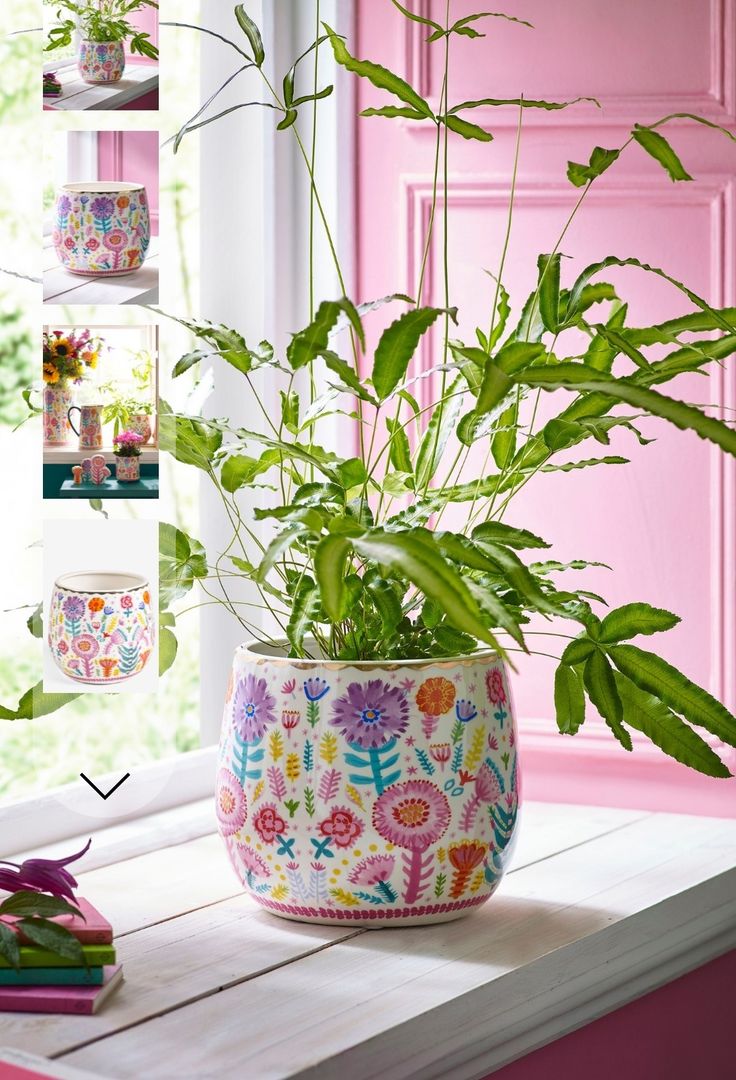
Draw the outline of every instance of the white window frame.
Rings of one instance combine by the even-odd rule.
[[[99,174],[98,151],[98,133],[93,131],[71,131],[66,133],[67,156],[66,161],[66,182],[72,182],[76,180],[97,180]],[[49,246],[54,220],[53,206],[44,215],[43,228],[44,246]]]
[[[81,36],[78,28],[74,31],[72,42],[74,50],[74,56],[62,59],[54,59],[54,53],[44,54],[50,58],[43,63],[43,72],[46,73],[50,71],[58,73],[69,70],[77,65],[77,58]],[[47,38],[47,29],[45,24],[43,28],[44,42],[44,48]],[[70,12],[70,18],[74,18]]]

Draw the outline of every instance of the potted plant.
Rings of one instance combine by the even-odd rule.
[[[103,423],[113,423],[113,433],[116,437],[121,430],[132,431],[142,436],[143,444],[148,443],[152,436],[151,418],[153,414],[153,406],[151,402],[128,396],[115,395],[111,401],[104,406],[103,413]],[[114,392],[114,385],[108,382],[100,389],[109,392]]]
[[[140,480],[140,464],[141,446],[144,441],[142,435],[130,430],[125,430],[114,436],[113,440],[116,463],[116,478],[118,482],[133,482]]]
[[[131,52],[154,59],[158,59],[158,49],[150,40],[150,35],[140,30],[128,20],[128,16],[146,7],[159,8],[154,0],[56,0],[43,0],[55,8],[60,19],[62,9],[71,15],[49,31],[46,52],[68,47],[73,41],[75,33],[79,32],[78,70],[83,80],[92,83],[118,82],[125,69],[125,43],[129,40]]]
[[[591,439],[603,444],[618,425],[646,444],[639,425],[651,418],[669,421],[736,455],[736,430],[707,409],[665,395],[660,388],[684,371],[706,371],[736,350],[736,310],[718,310],[663,270],[629,259],[607,257],[574,273],[564,272],[560,244],[536,257],[538,285],[514,312],[504,279],[507,232],[490,285],[488,321],[471,342],[457,339],[447,251],[448,160],[456,137],[489,142],[493,135],[467,118],[476,107],[517,106],[519,130],[525,108],[559,110],[575,103],[498,99],[452,104],[445,79],[438,107],[380,63],[358,59],[329,26],[279,82],[269,71],[261,32],[240,3],[233,46],[267,87],[266,105],[296,139],[309,173],[314,216],[325,230],[344,292],[344,279],[310,155],[299,133],[299,113],[333,92],[316,81],[297,95],[298,62],[327,42],[338,64],[391,96],[369,116],[432,125],[435,130],[433,199],[415,291],[361,304],[344,295],[312,302],[310,322],[279,356],[268,342],[250,346],[236,330],[205,322],[183,321],[207,347],[185,355],[173,370],[178,377],[209,355],[238,369],[263,421],[249,428],[161,407],[160,439],[177,460],[205,471],[221,496],[233,536],[221,554],[208,558],[201,544],[170,525],[162,529],[162,597],[169,606],[200,578],[253,639],[236,651],[223,720],[217,793],[217,818],[233,864],[249,892],[273,913],[311,921],[364,921],[368,926],[454,919],[490,897],[507,862],[518,809],[517,744],[508,675],[515,655],[544,640],[544,653],[557,659],[553,698],[560,732],[574,736],[594,709],[626,752],[643,735],[681,763],[717,779],[731,775],[712,743],[736,744],[736,717],[666,660],[631,640],[671,629],[679,616],[637,601],[607,612],[603,600],[568,579],[587,564],[554,562],[547,541],[507,514],[519,490],[540,473],[624,464],[619,455],[579,451]],[[648,153],[676,182],[690,177],[662,133],[671,116],[634,129],[621,147],[594,149],[588,162],[569,162],[568,178],[581,192],[576,213],[592,185],[624,153]],[[626,300],[602,274],[625,264],[664,280],[688,302],[680,318],[644,327],[628,327]],[[402,16],[425,25],[429,48],[442,49],[445,71],[456,36],[480,38],[481,14],[439,24],[392,1]],[[431,326],[441,331],[435,362],[437,392],[421,407],[409,367]],[[436,307],[423,304],[428,252],[441,212],[444,216],[444,299]],[[328,445],[334,413],[349,415],[357,430],[357,454],[344,454]],[[364,320],[386,303],[399,312],[368,353]],[[258,391],[259,372],[281,385],[279,415]],[[174,612],[163,615],[163,663],[175,652]],[[229,574],[252,583],[247,605],[234,598]],[[541,421],[540,397],[560,397],[559,411]],[[223,114],[201,118],[203,110],[173,140]],[[238,500],[248,490],[261,506],[246,513]],[[510,179],[510,228],[517,164]],[[261,605],[266,619],[253,622],[253,605]],[[310,258],[310,296],[316,293]]]
[[[44,446],[65,445],[71,436],[71,428],[68,415],[74,403],[73,386],[81,384],[86,372],[96,368],[103,343],[102,339],[94,337],[87,328],[78,333],[65,330],[45,331],[43,337],[43,422]]]

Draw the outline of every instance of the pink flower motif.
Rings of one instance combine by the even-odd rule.
[[[120,251],[128,245],[128,235],[123,229],[113,229],[103,237],[103,245],[110,250],[115,251]]]
[[[231,835],[239,830],[245,822],[247,813],[247,801],[243,788],[235,775],[229,769],[223,768],[219,771],[217,780],[216,811],[221,833],[225,836]]]
[[[254,827],[263,841],[269,844],[273,843],[277,836],[283,834],[287,827],[286,821],[278,813],[274,803],[263,804],[252,820]]]
[[[490,734],[487,741],[488,747],[492,750],[499,750],[498,740],[494,734]]]
[[[131,610],[134,605],[134,601],[130,595],[126,594],[121,599],[120,603],[121,607],[125,610]]]
[[[57,247],[62,243],[62,233],[58,228],[54,228],[52,232],[52,241],[54,246]]]
[[[73,249],[75,245],[75,241],[71,236],[67,236],[64,241],[64,245],[68,251],[69,250]]]
[[[82,634],[72,640],[72,649],[75,654],[80,657],[87,660],[94,658],[99,653],[99,645],[95,637],[89,634]]]
[[[69,648],[68,643],[64,640],[59,640],[57,647],[58,652],[62,655],[68,654]]]
[[[363,824],[350,809],[343,807],[336,807],[328,818],[320,824],[319,828],[322,835],[331,837],[336,845],[341,848],[350,848],[363,831]]]
[[[100,245],[98,240],[93,237],[87,238],[86,244],[89,251],[96,251]]]
[[[265,861],[252,847],[238,843],[237,850],[242,860],[243,866],[247,873],[257,877],[267,878],[271,876],[271,872]]]
[[[475,780],[475,796],[480,802],[487,803],[496,803],[500,798],[501,793],[499,783],[496,777],[487,764],[483,763],[478,770]]]
[[[275,708],[276,704],[274,697],[270,694],[266,680],[262,678],[257,678],[252,674],[248,674],[244,680],[238,682],[233,699],[233,722],[237,732],[245,742],[253,743],[262,738],[268,726],[276,722]]]
[[[373,810],[373,825],[384,839],[413,852],[424,851],[444,834],[450,822],[451,814],[447,798],[437,787],[428,781],[420,779],[402,782],[391,786],[376,800]]]
[[[392,738],[401,734],[407,729],[409,718],[409,707],[404,693],[396,687],[392,687],[377,678],[363,683],[354,682],[348,686],[346,694],[333,702],[333,716],[330,723],[339,728],[349,743],[357,745],[365,749],[383,746]]]
[[[395,867],[395,860],[393,856],[376,855],[363,859],[358,863],[350,874],[348,880],[353,884],[365,887],[371,887],[390,879]]]
[[[451,746],[449,742],[431,744],[429,748],[430,754],[435,761],[440,764],[441,769],[444,769],[445,764],[450,760],[451,752]]]
[[[492,704],[502,706],[506,703],[506,696],[501,673],[496,667],[486,673],[486,685],[488,697]]]
[[[296,686],[296,679],[291,679],[284,682],[281,689],[282,694],[286,695],[290,695],[294,693]]]

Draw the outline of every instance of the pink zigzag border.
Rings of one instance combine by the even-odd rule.
[[[469,898],[458,902],[412,907],[362,910],[321,908],[283,904],[251,893],[252,898],[264,907],[290,915],[306,917],[353,921],[359,920],[386,921],[404,918],[426,916],[451,912],[481,905],[490,898],[490,894]]]

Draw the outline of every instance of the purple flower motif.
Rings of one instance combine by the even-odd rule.
[[[93,200],[91,204],[91,210],[95,218],[103,220],[110,218],[114,211],[114,205],[113,200],[107,197],[100,197]]]
[[[75,902],[74,890],[77,886],[77,881],[64,867],[80,858],[87,852],[91,844],[91,838],[82,850],[62,860],[45,859],[29,859],[20,864],[3,861],[0,865],[0,889],[11,892],[26,891],[45,892],[55,896],[66,898]],[[2,867],[11,867],[14,869],[2,869]]]
[[[59,199],[57,205],[57,213],[60,218],[66,218],[70,213],[72,205],[70,200],[67,195],[62,195]]]
[[[351,683],[348,687],[346,694],[333,703],[332,725],[339,728],[349,743],[368,749],[385,745],[390,739],[402,734],[408,726],[409,708],[405,695],[401,690],[376,679],[361,683]]]
[[[83,616],[85,609],[84,601],[80,597],[74,596],[67,597],[62,606],[62,610],[64,614],[71,622],[79,619]]]
[[[470,700],[460,699],[456,701],[455,709],[457,718],[461,723],[467,723],[474,719],[477,715],[477,710],[474,705]]]
[[[244,679],[238,682],[233,699],[233,723],[238,733],[245,742],[253,743],[262,738],[268,726],[276,722],[275,699],[269,692],[265,679],[249,674]]]
[[[308,701],[312,702],[320,700],[329,691],[329,686],[325,680],[313,677],[306,680],[303,685],[304,691]]]

